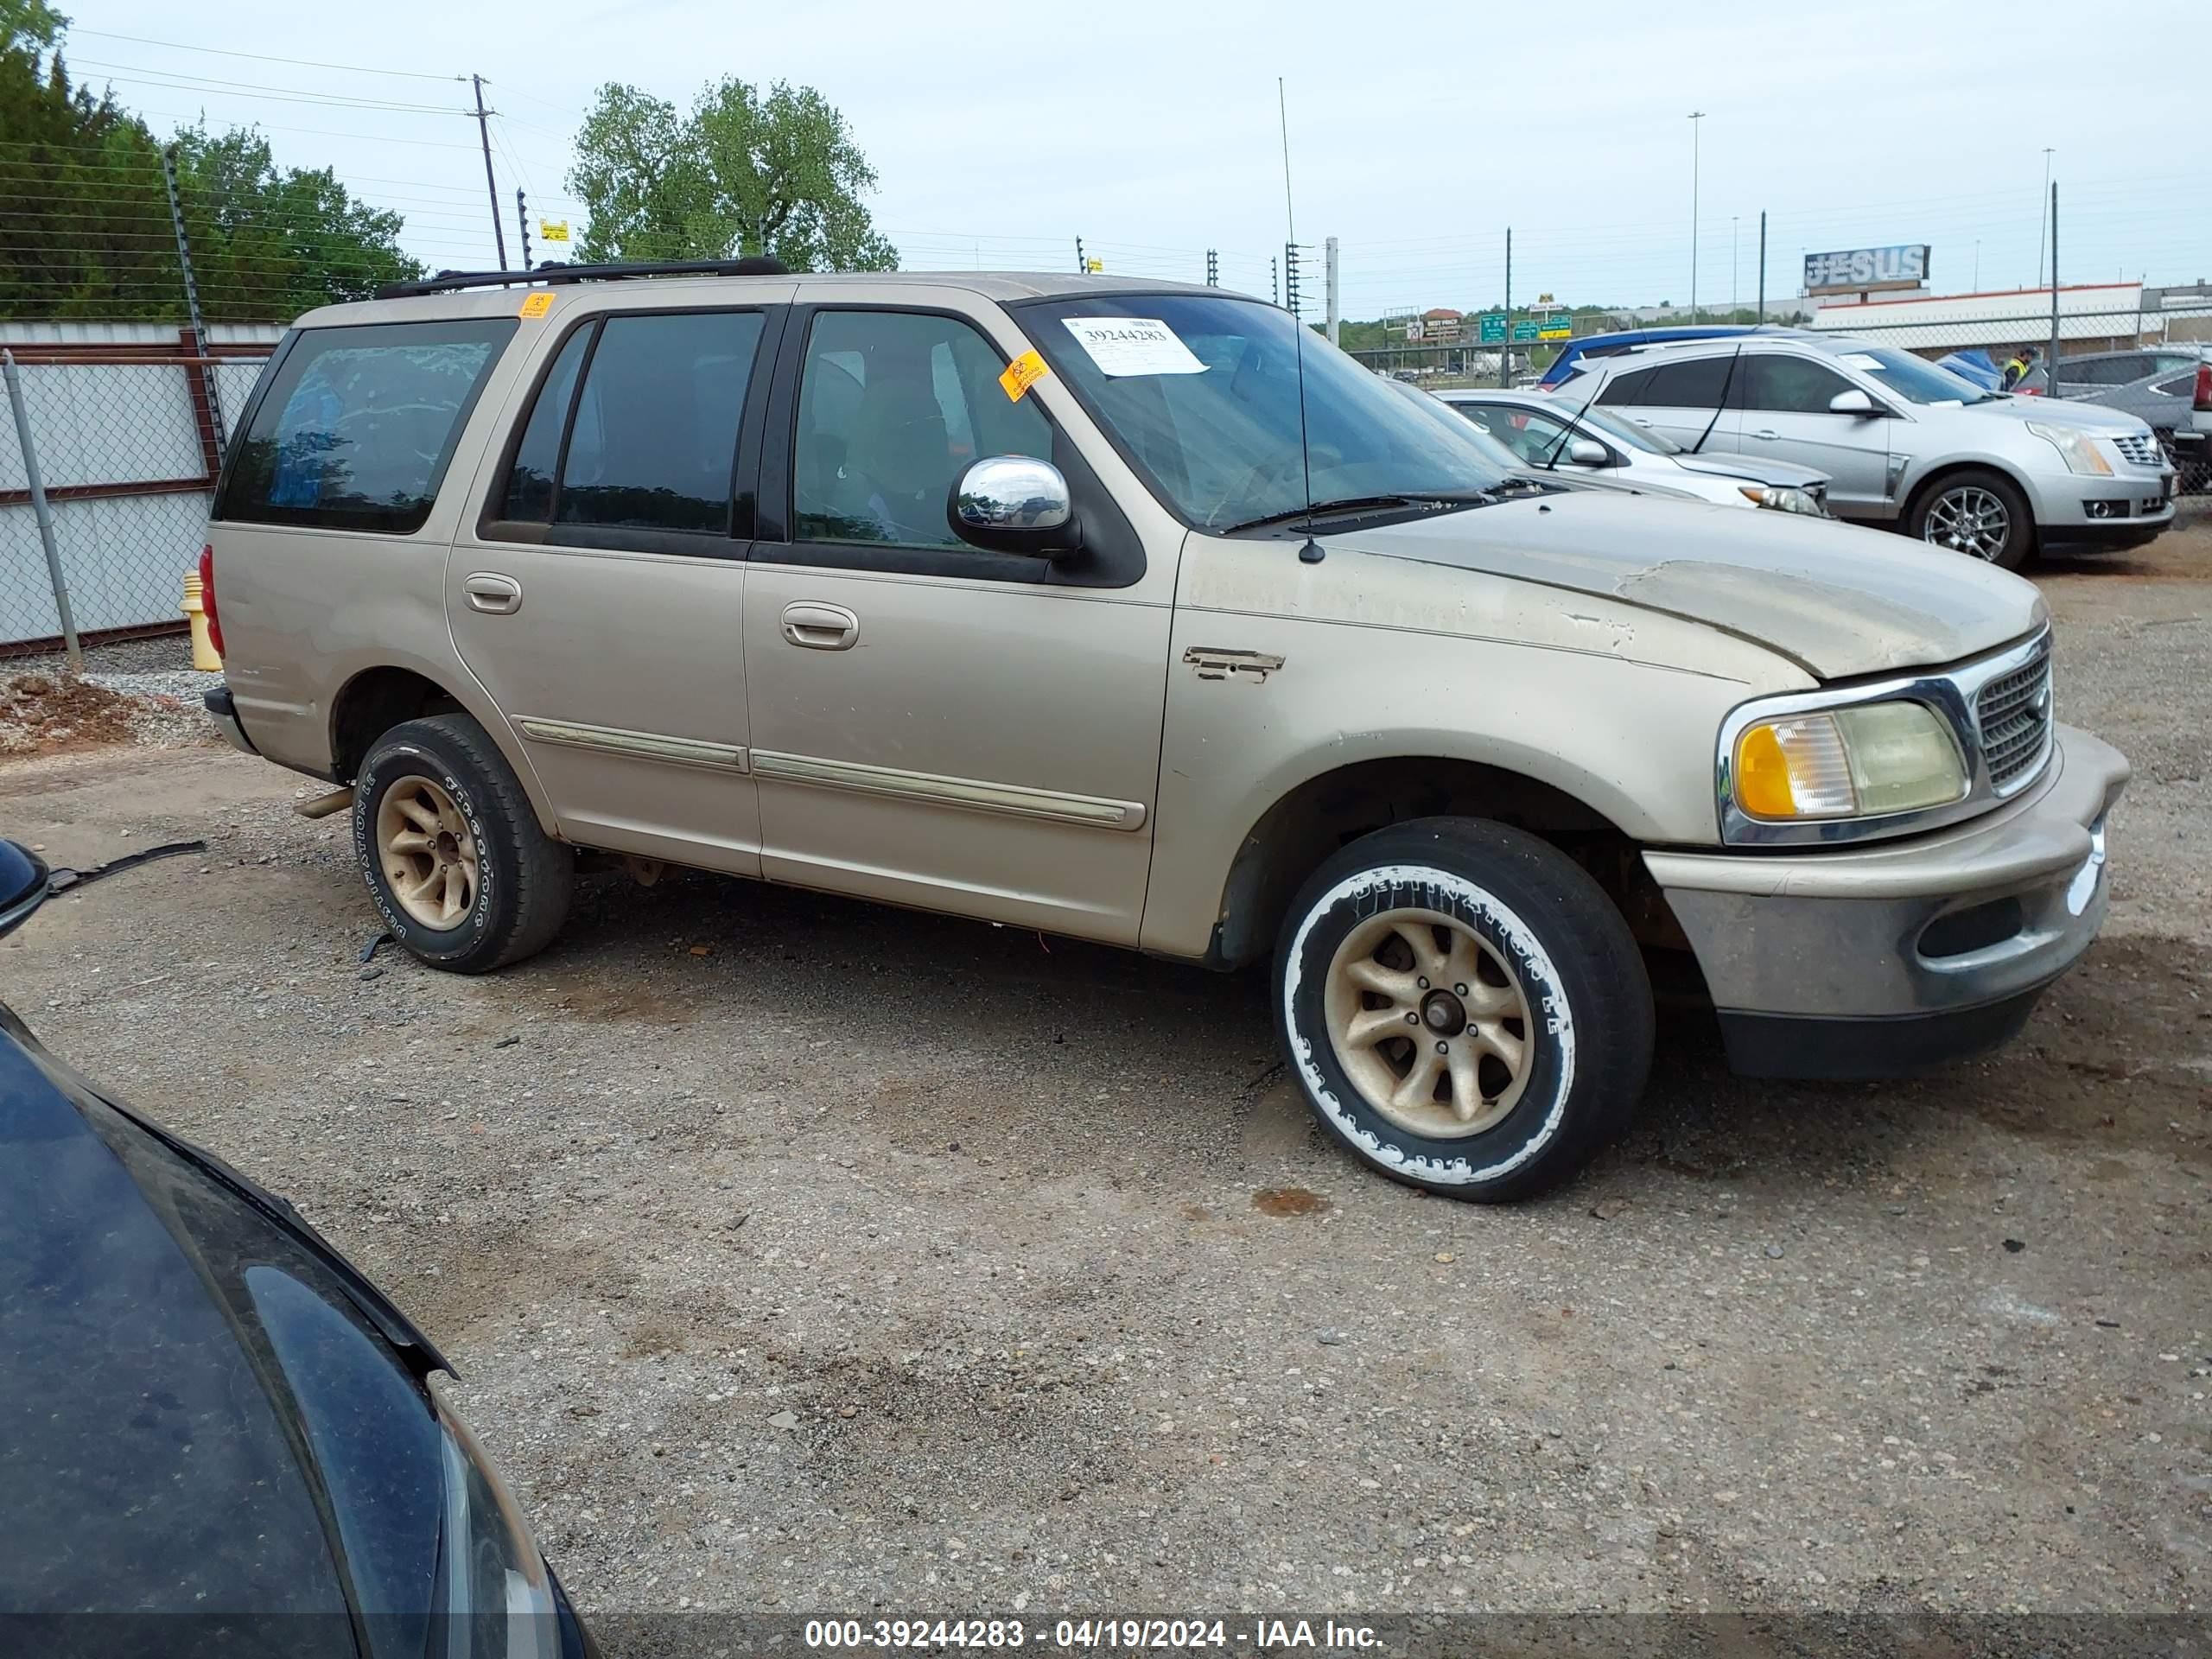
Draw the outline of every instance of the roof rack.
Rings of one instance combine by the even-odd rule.
[[[442,270],[428,279],[383,283],[375,290],[377,299],[393,299],[478,288],[524,284],[554,284],[668,276],[742,276],[764,274],[751,258],[683,261],[579,264],[548,262],[533,270],[479,271]]]

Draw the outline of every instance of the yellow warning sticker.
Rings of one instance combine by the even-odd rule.
[[[1036,350],[1031,349],[1016,358],[1001,375],[1000,382],[1010,401],[1019,401],[1032,385],[1049,373],[1048,366]]]
[[[542,318],[549,313],[553,304],[555,296],[549,291],[538,291],[527,296],[521,303],[518,315],[524,318]]]

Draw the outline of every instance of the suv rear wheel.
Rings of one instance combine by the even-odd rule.
[[[1294,900],[1277,945],[1275,983],[1278,1027],[1306,1100],[1324,1125],[1364,1161],[1391,1177],[1457,1198],[1495,1202],[1529,1196],[1572,1175],[1625,1122],[1643,1091],[1653,1040],[1653,1004],[1642,959],[1618,912],[1587,873],[1544,842],[1488,820],[1436,817],[1395,825],[1350,844],[1317,870]]]
[[[2010,480],[1987,469],[1967,469],[1944,476],[1926,488],[1914,504],[1910,516],[1909,532],[1931,544],[1980,558],[2005,569],[2018,569],[2027,562],[2035,546],[2034,524],[2025,499]]]
[[[432,967],[463,973],[486,973],[536,953],[552,940],[566,918],[573,885],[572,849],[546,836],[512,767],[477,721],[461,713],[407,721],[387,731],[373,743],[355,779],[353,822],[356,852],[371,893],[394,939]]]

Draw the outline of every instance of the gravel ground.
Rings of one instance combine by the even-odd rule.
[[[2201,516],[2145,553],[2040,573],[2060,625],[2063,714],[2120,742],[2138,772],[2113,828],[2114,902],[2106,938],[2000,1055],[1897,1085],[1780,1086],[1732,1079],[1698,1021],[1670,1020],[1639,1127],[1566,1192],[1510,1211],[1436,1201],[1357,1171],[1312,1132],[1275,1064],[1261,985],[1058,940],[699,876],[644,889],[593,877],[555,949],[501,976],[463,981],[358,951],[374,927],[342,827],[289,814],[312,785],[230,753],[126,751],[18,763],[0,772],[0,825],[79,864],[187,834],[209,839],[207,856],[157,863],[63,899],[0,950],[0,991],[63,1054],[290,1197],[410,1309],[463,1372],[456,1392],[588,1612],[678,1609],[1014,1613],[1258,1609],[2194,1611],[2212,1573],[2212,1268],[2205,1243],[2212,1156],[2212,524]]]
[[[111,742],[121,733],[142,746],[172,747],[203,743],[215,739],[200,702],[202,692],[221,683],[221,674],[192,670],[188,636],[174,634],[94,645],[84,650],[82,682],[130,699],[121,705],[106,699],[66,695],[59,709],[44,696],[26,702],[18,695],[25,681],[67,688],[73,683],[65,657],[58,653],[0,659],[0,753],[54,753]]]

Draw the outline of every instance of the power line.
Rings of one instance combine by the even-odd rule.
[[[385,112],[438,114],[467,113],[449,106],[361,98],[348,95],[295,92],[257,83],[233,82],[213,78],[173,75],[133,65],[111,66],[138,73],[100,77],[108,84],[135,85],[165,90],[178,90],[215,96],[253,98],[265,100],[318,105],[340,108]],[[98,68],[110,67],[99,60],[83,60]],[[167,76],[163,79],[140,79],[142,75]]]
[[[164,41],[71,25],[71,33],[167,48],[281,64],[385,76],[443,81],[464,81],[467,76],[442,74],[427,72],[379,68],[297,59]]]

